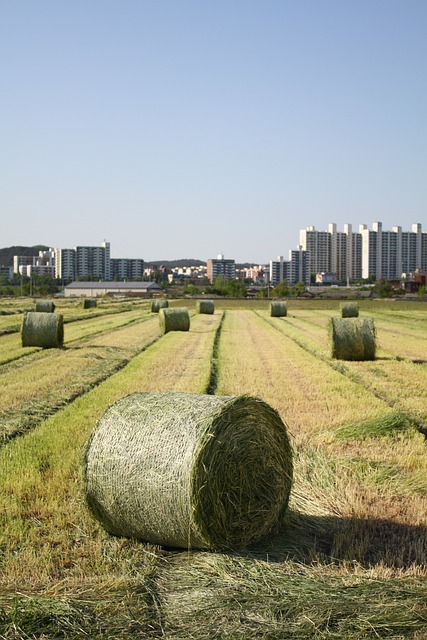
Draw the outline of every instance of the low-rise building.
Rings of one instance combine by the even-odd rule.
[[[64,287],[64,297],[88,297],[93,298],[101,296],[113,296],[117,297],[130,296],[150,297],[154,294],[162,292],[162,288],[155,282],[144,282],[140,281],[128,282],[105,281],[99,282],[76,281],[69,284]]]

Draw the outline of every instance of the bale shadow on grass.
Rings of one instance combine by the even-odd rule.
[[[365,568],[380,564],[393,569],[405,569],[412,565],[427,566],[427,526],[403,524],[384,519],[328,516],[315,516],[294,512],[289,512],[287,520],[278,532],[251,546],[247,551],[247,555],[262,556],[273,562],[282,562],[286,560],[293,560],[307,564],[323,561],[336,564],[356,562]]]

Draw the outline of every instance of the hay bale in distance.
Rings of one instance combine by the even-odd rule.
[[[47,348],[59,348],[63,346],[64,335],[63,318],[62,314],[39,312],[28,312],[24,314],[21,329],[22,347],[33,346]]]
[[[275,530],[287,509],[293,474],[292,451],[286,428],[277,411],[261,400],[246,396],[230,397],[180,393],[135,393],[118,401],[104,413],[87,444],[84,464],[86,501],[91,512],[110,534],[135,538],[170,547],[222,549],[242,548]]]
[[[359,315],[359,308],[357,302],[346,302],[341,304],[341,316],[342,318],[353,317],[358,317]]]
[[[36,302],[35,311],[38,312],[53,313],[55,310],[55,304],[50,300],[37,300]]]
[[[285,301],[272,301],[270,304],[270,316],[275,317],[283,317],[287,316],[287,305]]]
[[[178,308],[163,308],[159,310],[159,321],[161,332],[164,334],[171,331],[188,331],[190,327],[190,316],[187,308],[176,307]]]
[[[213,300],[198,300],[196,304],[196,309],[199,314],[214,314],[214,304]]]
[[[331,318],[330,324],[331,346],[331,354],[333,358],[344,360],[352,360],[356,361],[371,360],[375,360],[376,348],[376,330],[373,318]]]
[[[158,313],[161,308],[168,308],[169,304],[168,305],[168,300],[164,299],[153,299],[151,303],[151,312],[156,313]]]
[[[97,302],[96,299],[92,298],[84,298],[83,303],[83,308],[86,309],[94,308],[97,306]]]

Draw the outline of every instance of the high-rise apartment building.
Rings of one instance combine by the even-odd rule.
[[[328,272],[331,271],[331,263],[332,241],[330,231],[317,231],[314,226],[310,226],[303,230],[300,231],[300,240],[299,244],[303,250],[309,252],[310,257],[309,264],[310,273]]]
[[[17,273],[29,277],[33,274],[43,275],[47,275],[51,277],[55,276],[55,249],[51,249],[47,250],[40,250],[37,256],[14,255],[13,260],[13,273]]]
[[[135,280],[142,279],[144,275],[144,260],[140,259],[112,258],[110,259],[111,279],[117,278],[120,280]]]
[[[269,266],[269,277],[270,285],[273,287],[277,286],[281,282],[285,281],[289,282],[289,266],[287,261],[284,261],[283,256],[278,256],[277,260],[271,260]]]
[[[309,252],[304,250],[299,245],[296,250],[289,250],[289,260],[285,261],[282,256],[278,256],[279,259],[270,261],[270,284],[274,287],[281,282],[286,281],[291,286],[299,282],[303,282],[308,285],[310,282],[310,267]]]
[[[225,280],[231,279],[235,279],[236,275],[235,264],[235,260],[229,259],[224,259],[224,255],[219,254],[217,259],[207,259],[207,276],[210,282],[213,283],[217,277],[222,276]]]
[[[400,226],[393,227],[392,231],[384,231],[381,222],[374,222],[370,231],[365,225],[360,225],[360,231],[362,238],[362,277],[367,278],[374,275],[376,279],[400,279],[403,273],[411,273],[418,269],[427,270],[427,233],[423,233],[421,224],[412,224],[412,231],[403,231]]]
[[[289,274],[288,281],[291,286],[299,282],[303,282],[305,284],[310,284],[310,255],[308,251],[304,250],[300,244],[297,249],[289,251]]]
[[[101,246],[79,246],[75,247],[76,257],[76,277],[97,277],[102,280],[110,280],[110,243],[104,241]]]
[[[369,230],[365,224],[361,224],[357,233],[352,231],[352,225],[346,224],[342,232],[338,231],[335,223],[329,224],[328,231],[317,231],[313,226],[300,231],[300,243],[304,250],[310,251],[310,273],[335,273],[338,282],[349,282],[355,279],[373,277],[377,280],[382,279],[400,279],[403,273],[413,272],[417,269],[427,270],[427,234],[422,232],[421,225],[417,224],[412,225],[412,231],[404,232],[401,227],[395,227],[390,231],[383,230],[381,222],[375,222]]]
[[[55,277],[62,280],[64,282],[70,282],[76,279],[76,253],[74,249],[61,249],[57,248],[55,251]]]

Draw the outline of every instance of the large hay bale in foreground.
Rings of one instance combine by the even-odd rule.
[[[198,300],[196,304],[196,309],[199,314],[214,314],[214,304],[213,300]]]
[[[287,305],[285,301],[272,301],[270,304],[270,316],[275,317],[283,317],[287,316]]]
[[[37,300],[36,302],[35,311],[38,312],[53,313],[55,310],[55,304],[50,300]]]
[[[165,308],[159,310],[159,322],[162,333],[166,333],[170,331],[188,331],[190,327],[190,318],[188,309],[179,307],[180,308]]]
[[[291,446],[285,425],[276,411],[262,400],[246,396],[232,397],[177,393],[136,393],[122,399],[110,407],[100,420],[87,445],[85,459],[85,495],[90,510],[110,534],[135,538],[170,547],[225,549],[241,548],[271,532],[285,514],[291,488],[293,471]]]
[[[168,308],[169,304],[168,305],[168,300],[164,299],[153,299],[151,303],[151,312],[155,313],[159,312],[161,308]]]
[[[346,302],[341,304],[341,316],[342,318],[353,317],[358,317],[359,315],[359,308],[357,302]]]
[[[22,347],[33,346],[47,348],[59,348],[63,346],[64,335],[63,318],[62,314],[39,312],[28,312],[24,314],[21,329]]]
[[[370,360],[374,360],[376,352],[376,332],[373,318],[331,318],[330,324],[331,346],[331,354],[333,358],[344,360],[352,360],[357,361]]]
[[[85,309],[94,308],[97,306],[97,302],[96,299],[92,298],[85,298],[83,301],[83,308]]]

